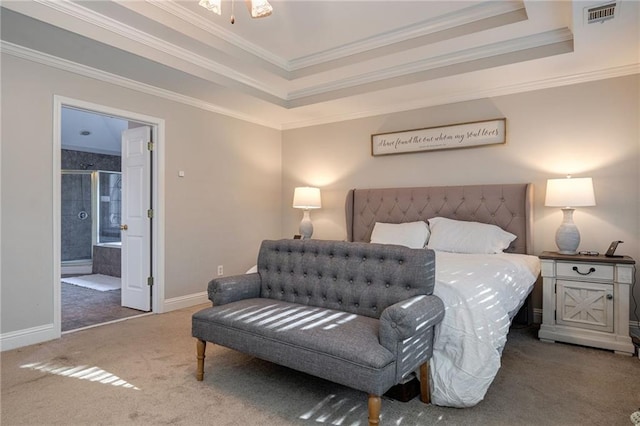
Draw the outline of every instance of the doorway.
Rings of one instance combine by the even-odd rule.
[[[158,183],[159,144],[164,126],[162,120],[66,98],[55,97],[54,144],[58,154],[54,160],[54,173],[58,174],[58,185],[54,185],[54,198],[59,201],[58,208],[54,208],[54,219],[57,223],[59,249],[55,250],[56,280],[57,285],[54,291],[54,309],[58,314],[54,320],[61,333],[140,315],[149,311],[161,312],[162,277],[157,266],[162,253],[159,222]],[[127,244],[127,227],[123,215],[133,210],[126,208],[127,194],[131,205],[145,206],[145,230],[142,234],[143,256],[137,244]],[[127,135],[144,135],[145,159],[141,170],[138,163],[137,175],[145,175],[145,187],[141,190],[139,176],[126,178],[128,162],[134,162],[128,154],[140,141]],[[147,303],[134,304],[137,309],[130,309],[131,288],[142,291]],[[127,252],[134,245],[134,263]],[[122,145],[127,144],[127,152],[122,152]],[[137,272],[138,277],[132,278],[131,271]],[[145,282],[138,282],[142,273]],[[152,146],[156,148],[155,153],[150,151]],[[134,219],[140,215],[135,211]],[[132,199],[132,194],[140,199]]]

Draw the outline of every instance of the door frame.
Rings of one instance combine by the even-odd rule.
[[[59,338],[61,334],[61,151],[62,107],[68,107],[80,109],[142,123],[150,126],[153,138],[154,148],[151,162],[152,176],[151,192],[152,196],[152,208],[154,212],[151,241],[152,245],[152,268],[151,272],[154,279],[154,283],[151,300],[153,313],[164,313],[164,299],[165,289],[164,284],[165,232],[165,211],[164,207],[165,191],[165,165],[164,157],[165,135],[165,123],[163,119],[133,112],[58,95],[54,95],[53,100],[53,201],[53,261],[53,295],[54,331]]]

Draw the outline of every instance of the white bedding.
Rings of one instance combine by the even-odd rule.
[[[515,254],[461,254],[436,251],[436,282],[434,293],[443,300],[445,307],[444,320],[435,328],[434,351],[430,364],[432,396],[432,403],[443,406],[460,407],[473,406],[483,399],[500,366],[501,356],[510,324],[509,313],[517,308],[532,288],[540,271],[539,259],[534,256]]]

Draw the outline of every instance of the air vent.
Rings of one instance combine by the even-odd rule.
[[[601,23],[607,20],[612,19],[615,17],[617,2],[609,2],[609,3],[585,9],[585,19],[588,24],[600,22]]]

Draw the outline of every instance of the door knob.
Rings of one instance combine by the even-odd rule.
[[[124,230],[124,231],[128,230],[128,225],[124,224],[122,225],[120,225],[120,230]]]

